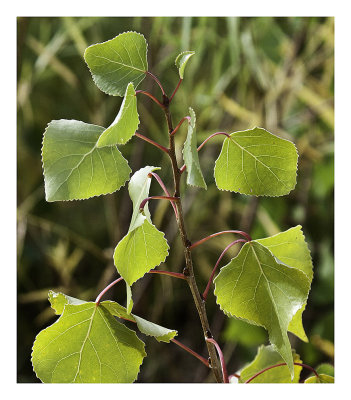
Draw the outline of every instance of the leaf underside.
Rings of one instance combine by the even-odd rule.
[[[144,78],[148,69],[147,60],[147,44],[143,35],[135,32],[125,32],[110,40],[105,42],[93,45],[87,48],[84,55],[85,60],[91,72],[94,81],[100,90],[110,95],[123,96],[129,83],[132,82],[135,88],[136,88]]]
[[[132,83],[129,83],[120,109],[116,118],[112,124],[107,129],[103,131],[98,140],[97,146],[100,147],[123,144],[127,143],[131,139],[138,127],[140,121],[137,110],[137,102],[134,88]]]
[[[290,267],[279,262],[268,249],[256,241],[245,243],[237,257],[233,258],[230,263],[223,267],[215,280],[215,294],[217,298],[217,302],[225,313],[245,320],[251,323],[265,327],[268,332],[270,340],[275,350],[278,351],[289,367],[291,374],[293,374],[293,362],[290,344],[287,334],[289,324],[294,314],[300,309],[307,299],[310,283],[305,273],[295,268]]]
[[[119,322],[102,306],[91,302],[78,305],[67,304],[57,322],[40,332],[37,336],[33,347],[32,358],[33,367],[39,379],[46,383],[130,383],[136,379],[143,359],[146,355],[143,342],[136,336],[135,332],[129,329]]]
[[[224,140],[221,152],[215,164],[214,174],[217,186],[219,189],[237,192],[248,195],[263,196],[281,196],[289,193],[296,186],[297,153],[294,143],[278,137],[261,128],[255,128],[250,130],[235,132]]]
[[[259,348],[255,359],[240,372],[239,383],[244,383],[257,373],[270,366],[276,365],[284,362],[279,353],[274,350],[272,346],[263,346],[262,344]],[[288,367],[286,366],[281,366],[270,369],[259,375],[252,380],[252,383],[299,383],[299,380],[302,367],[298,365],[294,365],[294,379],[291,381],[291,375]],[[302,362],[298,354],[297,355],[293,349],[292,354],[293,362],[301,363]]]
[[[195,128],[196,121],[196,117],[195,113],[192,108],[189,108],[189,112],[191,120],[188,126],[188,131],[186,140],[184,144],[183,152],[183,156],[186,167],[187,175],[187,179],[186,181],[188,185],[196,186],[201,188],[208,189],[202,173],[197,149],[196,131]]]
[[[119,151],[116,146],[97,148],[97,141],[104,128],[79,121],[71,120],[55,120],[49,123],[44,135],[42,153],[45,183],[45,192],[47,201],[79,200],[114,192],[120,188],[129,178],[131,170],[127,162]]]

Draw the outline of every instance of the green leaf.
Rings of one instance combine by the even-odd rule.
[[[195,54],[195,52],[193,51],[184,51],[177,56],[175,60],[175,64],[179,71],[180,80],[181,79],[183,79],[184,75],[184,71],[187,63],[191,56]]]
[[[284,361],[278,352],[275,351],[272,346],[262,346],[259,347],[258,352],[254,360],[240,372],[240,376],[239,383],[244,383],[259,372],[270,366],[283,363]],[[252,380],[252,383],[299,383],[299,379],[302,367],[298,365],[294,365],[294,378],[292,382],[291,375],[288,366],[284,365],[267,370]],[[292,354],[293,362],[302,362],[298,354],[297,355],[293,349]]]
[[[86,303],[85,301],[71,297],[60,292],[55,292],[51,290],[50,290],[48,294],[48,298],[51,305],[51,308],[54,309],[56,315],[58,315],[62,314],[65,305],[68,304],[77,305],[81,304]]]
[[[157,341],[169,343],[171,339],[172,339],[177,335],[177,331],[168,329],[139,317],[135,315],[134,314],[134,318],[140,331],[146,335],[155,337]]]
[[[238,255],[222,268],[215,280],[215,294],[217,298],[217,302],[225,313],[240,318],[244,319],[248,322],[265,327],[269,334],[269,338],[275,350],[279,352],[293,375],[293,362],[290,344],[287,334],[288,325],[296,311],[300,309],[307,299],[310,283],[305,273],[299,270],[280,263],[268,249],[256,241],[252,241],[244,244]]]
[[[319,378],[316,376],[315,375],[305,380],[304,383],[334,383],[334,378],[335,377],[324,374],[319,374]]]
[[[141,203],[145,198],[149,197],[149,192],[151,181],[151,179],[148,175],[152,172],[160,169],[159,167],[147,166],[140,169],[134,173],[130,180],[128,187],[130,197],[133,203],[133,212],[130,225],[128,233],[134,229],[143,224],[146,218],[151,224],[150,212],[149,214],[148,204],[145,204],[144,209],[144,213],[141,213],[139,208]]]
[[[197,148],[196,131],[195,129],[196,117],[195,113],[192,108],[189,108],[189,112],[191,120],[188,126],[188,132],[186,140],[184,144],[183,155],[187,173],[187,184],[189,185],[201,187],[207,189],[206,183],[203,177],[200,165]]]
[[[110,95],[123,96],[129,83],[132,82],[136,88],[144,78],[148,70],[147,59],[147,42],[142,34],[134,32],[125,32],[108,41],[90,46],[85,51],[84,58],[91,72],[94,81],[100,90]]]
[[[279,196],[287,194],[295,187],[296,183],[297,157],[298,158],[297,152],[293,143],[287,140],[282,139],[270,133],[264,129],[256,127],[250,130],[235,132],[224,140],[221,152],[215,164],[214,175],[218,189],[237,192],[248,195],[263,196]]]
[[[35,373],[42,382],[49,383],[130,383],[136,379],[143,359],[146,355],[143,342],[137,337],[135,333],[117,321],[102,304],[98,306],[94,303],[90,302],[78,305],[66,304],[60,318],[54,324],[40,332],[37,336],[33,346],[32,362]]]
[[[158,229],[145,218],[144,223],[128,233],[118,244],[114,253],[114,262],[118,271],[127,283],[130,286],[151,269],[157,266],[167,258],[169,247],[163,233],[157,230]]]
[[[311,283],[313,276],[313,268],[312,261],[309,249],[302,231],[302,227],[299,225],[284,232],[279,233],[271,237],[256,240],[269,249],[273,254],[276,257],[282,262],[292,267],[299,269],[305,273]],[[308,339],[305,333],[302,322],[302,314],[306,306],[306,302],[302,307],[293,317],[289,325],[288,330],[296,335],[303,341],[308,342]]]
[[[129,83],[120,109],[116,118],[112,124],[107,129],[103,131],[97,143],[97,147],[102,147],[127,143],[133,136],[139,125],[139,118],[137,110],[137,102],[134,88],[132,83]]]
[[[116,146],[101,149],[97,147],[97,141],[104,128],[79,121],[71,120],[57,120],[49,123],[44,135],[42,153],[44,173],[46,201],[56,201],[85,199],[95,196],[111,193],[119,189],[129,178],[131,170]]]
[[[126,282],[127,301],[127,306],[126,310],[128,314],[132,314],[131,313],[134,303],[133,304],[132,294],[132,290],[130,285]]]
[[[319,365],[315,368],[317,373],[320,375],[321,374],[329,375],[334,377],[335,373],[334,370],[334,366],[328,363],[323,363]]]

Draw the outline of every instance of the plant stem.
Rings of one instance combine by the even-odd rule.
[[[137,132],[135,132],[135,136],[136,136],[149,143],[155,146],[167,154],[168,154],[169,150],[165,147],[156,142],[149,138]]]
[[[148,71],[146,71],[147,74],[153,78],[160,88],[162,92],[163,96],[167,96],[166,95],[162,86],[160,82],[157,77],[150,72]]]
[[[176,344],[180,347],[188,352],[200,360],[205,366],[209,368],[210,367],[209,364],[208,360],[207,360],[203,357],[191,349],[175,339],[171,339],[172,342]]]
[[[254,375],[244,383],[249,383],[258,376],[266,371],[276,367],[288,365],[285,363],[280,363],[268,367],[260,371]],[[315,369],[312,367],[308,365],[302,363],[294,362],[294,365],[298,365],[310,370],[314,373],[317,378],[319,378],[319,376]]]
[[[156,104],[162,108],[164,108],[164,105],[151,94],[149,92],[141,90],[138,90],[135,92],[136,94],[141,93],[147,96],[153,100]]]
[[[159,175],[153,172],[152,171],[149,175],[149,176],[153,176],[157,181],[161,187],[164,191],[166,195],[166,196],[171,197],[169,192]],[[172,201],[171,200],[172,207],[173,207],[176,218],[178,218],[178,214],[177,209],[174,202]]]
[[[224,231],[221,231],[210,235],[196,242],[190,246],[190,249],[194,249],[194,248],[210,239],[223,234],[230,233],[238,234],[244,237],[248,241],[252,241],[250,235],[243,231],[237,230],[228,230]]]
[[[143,210],[145,205],[149,200],[158,199],[163,199],[168,200],[172,202],[173,201],[178,201],[179,199],[178,197],[166,196],[151,196],[146,198],[140,203],[139,210],[141,211]]]
[[[182,82],[182,79],[180,79],[176,87],[169,100],[169,102],[171,102],[179,87]]]
[[[184,116],[186,117],[183,117],[176,127],[170,134],[170,135],[174,135],[178,130],[182,124],[185,120],[188,120],[189,123],[191,119],[189,116]]]
[[[200,293],[197,286],[194,274],[190,246],[191,244],[187,236],[183,214],[181,199],[176,203],[178,214],[177,222],[179,231],[183,245],[186,265],[183,272],[187,279],[200,320],[205,338],[210,336],[210,329],[206,312],[205,304],[202,300]],[[164,110],[168,128],[169,138],[169,155],[172,165],[174,185],[174,196],[180,197],[180,182],[181,174],[177,162],[175,148],[174,135],[169,134],[173,131],[171,115],[169,109],[169,103],[168,99],[164,99],[164,103],[166,106]],[[206,342],[211,362],[211,367],[217,382],[222,382],[222,379],[220,365],[214,344],[210,342]]]
[[[95,301],[96,305],[98,306],[100,302],[103,295],[112,287],[123,279],[124,278],[120,277],[114,281],[104,288],[97,297]]]
[[[216,341],[212,338],[206,338],[206,341],[214,344],[216,348],[219,355],[222,369],[223,382],[225,383],[229,383],[229,380],[225,362],[224,359],[224,357],[220,347]]]
[[[217,261],[214,267],[212,272],[205,290],[203,294],[202,295],[204,301],[206,301],[211,284],[213,280],[214,275],[219,264],[219,263],[225,254],[229,249],[229,248],[238,243],[242,242],[246,242],[246,240],[244,239],[237,239],[229,244],[223,251]]]
[[[186,278],[184,274],[182,273],[178,273],[169,271],[159,270],[151,270],[147,273],[152,273],[157,274],[166,275],[181,279],[186,280]]]

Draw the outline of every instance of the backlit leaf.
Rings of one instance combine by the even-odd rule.
[[[146,335],[155,337],[157,341],[169,343],[171,339],[172,339],[177,335],[177,331],[168,329],[139,317],[135,315],[133,315],[134,318],[140,331]]]
[[[305,273],[299,270],[280,263],[268,249],[256,241],[252,241],[244,244],[238,255],[222,268],[215,280],[215,294],[217,298],[217,302],[225,313],[240,318],[244,319],[248,322],[265,327],[269,333],[269,337],[274,349],[278,351],[289,367],[291,374],[293,374],[293,362],[290,344],[287,334],[288,325],[296,311],[300,309],[307,299],[310,283]]]
[[[183,154],[184,160],[186,166],[187,178],[187,184],[200,187],[207,189],[207,186],[205,181],[201,170],[197,148],[196,132],[195,127],[196,121],[196,117],[195,113],[192,108],[189,108],[189,112],[191,119],[190,123],[188,125],[188,132],[186,140],[184,144]]]
[[[124,96],[128,83],[133,82],[135,89],[144,78],[148,69],[147,60],[147,44],[143,35],[135,32],[125,32],[108,41],[90,46],[85,51],[84,58],[92,74],[93,80],[100,90],[110,95]]]
[[[95,303],[88,302],[80,305],[66,304],[62,314],[57,322],[40,332],[37,336],[33,346],[32,361],[34,370],[40,380],[46,383],[125,383],[133,382],[137,377],[143,359],[146,355],[143,342],[136,336],[135,332],[129,329],[115,319],[101,303],[98,307]]]
[[[244,383],[257,373],[270,366],[283,363],[284,361],[278,352],[275,351],[272,346],[262,346],[259,347],[258,352],[254,360],[240,372],[240,376],[239,383]],[[292,382],[291,375],[288,366],[284,365],[267,370],[253,379],[251,383],[298,383],[302,367],[298,365],[294,365],[294,378]],[[297,355],[293,349],[292,354],[293,362],[301,363],[302,362],[298,354]]]
[[[305,380],[304,383],[334,383],[334,378],[335,377],[324,374],[319,374],[319,377],[315,376],[315,375]]]
[[[42,153],[44,173],[46,201],[52,201],[85,199],[95,196],[111,193],[119,189],[128,180],[131,171],[128,164],[119,151],[116,146],[97,148],[97,140],[105,128],[79,121],[71,120],[57,120],[49,123],[44,135]]]
[[[311,256],[300,225],[299,225],[284,232],[279,233],[271,237],[256,240],[266,247],[282,262],[292,267],[302,270],[307,276],[310,282],[313,280],[313,268]],[[306,302],[301,309],[294,315],[289,325],[288,330],[296,335],[303,341],[308,342],[308,339],[305,333],[302,322],[302,314],[306,306]]]
[[[215,164],[214,174],[217,186],[219,189],[237,192],[248,195],[263,196],[279,196],[287,194],[296,186],[297,152],[293,143],[287,140],[278,137],[261,128],[256,128],[250,130],[235,132],[224,140],[221,152]]]
[[[113,145],[124,144],[128,142],[134,134],[138,127],[140,121],[137,110],[137,102],[134,88],[132,83],[129,83],[120,109],[116,118],[112,124],[107,129],[103,131],[97,143],[98,147],[110,146]]]
[[[191,56],[195,54],[195,52],[193,51],[184,51],[177,56],[175,60],[175,64],[179,71],[180,80],[184,78],[184,71],[187,63]]]
[[[68,304],[77,305],[81,304],[86,303],[85,301],[66,295],[60,292],[55,292],[50,290],[48,294],[48,298],[51,305],[51,308],[55,310],[56,315],[58,315],[62,314],[65,305]]]

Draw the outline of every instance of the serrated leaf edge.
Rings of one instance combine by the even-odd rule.
[[[291,141],[287,139],[282,138],[274,134],[273,134],[265,129],[257,126],[254,127],[249,129],[233,132],[229,134],[230,136],[235,133],[240,132],[252,131],[254,129],[262,129],[269,133],[270,134],[280,139],[288,142],[292,144],[295,148],[297,156],[295,172],[295,184],[293,188],[288,192],[284,194],[280,195],[276,195],[262,194],[259,195],[232,190],[227,189],[219,188],[216,181],[215,173],[213,174],[215,181],[216,187],[221,191],[236,193],[238,193],[244,195],[256,197],[280,197],[289,195],[295,188],[296,187],[297,179],[298,162],[299,158],[299,154],[296,145]],[[215,172],[216,165],[219,158],[222,152],[223,146],[226,140],[230,140],[227,136],[223,141],[221,150],[215,162],[215,165],[214,170]]]
[[[102,193],[99,195],[94,195],[87,198],[76,198],[60,200],[48,200],[45,191],[45,200],[50,203],[60,201],[68,202],[71,201],[81,201],[90,199],[96,197],[100,197],[105,195],[114,193],[120,189],[122,187],[128,182],[129,182],[132,171],[129,165],[128,160],[125,159],[123,155],[120,151],[117,146],[116,146],[122,157],[126,162],[130,170],[129,174],[129,178],[121,185],[116,189],[115,190],[110,192]],[[61,119],[57,120],[53,120],[48,123],[45,129],[42,140],[41,153],[41,162],[44,180],[44,189],[45,187],[46,180],[45,175],[45,169],[43,157],[44,145],[45,135],[49,127],[53,122],[62,121],[77,121],[79,120],[69,119]],[[89,124],[100,128],[105,128],[101,126],[93,124]],[[97,145],[97,141],[94,147],[98,148]],[[84,121],[80,121],[78,122],[82,122]]]

